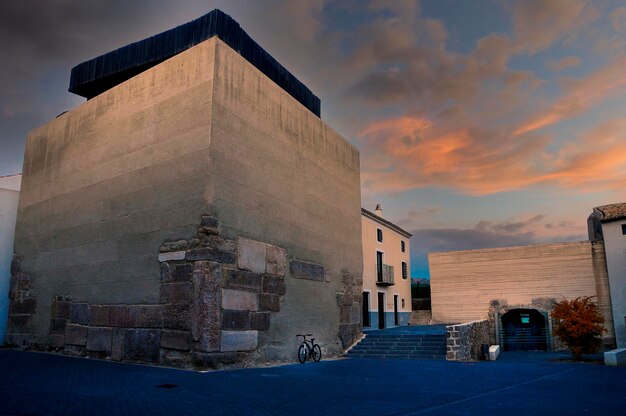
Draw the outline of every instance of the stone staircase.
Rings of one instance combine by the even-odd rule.
[[[446,360],[446,344],[445,333],[404,333],[388,332],[383,330],[366,333],[365,337],[347,352],[346,356],[352,358],[384,358],[438,360]]]

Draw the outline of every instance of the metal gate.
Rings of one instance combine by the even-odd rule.
[[[504,351],[517,351],[522,350],[526,351],[537,350],[541,350],[545,351],[549,349],[550,341],[550,335],[547,314],[538,311],[534,309],[513,309],[504,314],[500,318],[498,336],[498,341]]]

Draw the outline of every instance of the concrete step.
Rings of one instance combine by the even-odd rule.
[[[442,360],[446,358],[446,344],[445,335],[441,334],[391,334],[382,332],[368,334],[356,345],[348,352],[347,356],[357,358],[372,358],[419,359]]]
[[[446,346],[445,343],[429,344],[420,344],[416,343],[402,344],[397,344],[391,343],[393,344],[375,343],[367,343],[365,342],[357,345],[362,346],[380,348],[391,348],[389,349],[398,348],[443,348]]]
[[[405,344],[436,343],[440,343],[444,342],[445,344],[445,339],[421,340],[401,340],[381,339],[365,339],[367,340],[363,340],[363,342],[374,343],[388,343],[386,344],[392,343]]]
[[[366,355],[366,356],[373,355],[432,355],[445,355],[445,351],[437,350],[439,351],[394,351],[380,350],[376,350],[364,351],[360,350],[358,351],[352,351],[347,355],[351,357],[351,354]]]
[[[430,342],[424,343],[416,342],[406,343],[384,342],[371,342],[363,341],[360,345],[376,346],[385,347],[426,347],[424,348],[446,346],[445,342]]]
[[[353,358],[368,358],[391,359],[401,359],[424,360],[445,360],[446,358],[445,354],[409,354],[405,355],[401,354],[348,354],[348,357]]]
[[[419,353],[440,354],[443,354],[447,351],[443,348],[435,349],[406,349],[402,350],[394,349],[378,349],[364,348],[355,349],[351,350],[357,353],[362,353],[366,354],[371,353],[400,353],[404,354]]]
[[[386,349],[445,349],[445,344],[431,345],[401,345],[369,344],[359,344],[353,348],[363,348]]]
[[[442,337],[445,338],[445,334],[420,334],[416,335],[402,334],[389,334],[373,333],[369,333],[371,334],[366,334],[366,338],[375,339],[373,338],[380,339],[378,338],[391,339],[438,339]]]

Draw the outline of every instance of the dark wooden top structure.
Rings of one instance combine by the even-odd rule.
[[[186,50],[214,36],[218,37],[318,117],[320,117],[321,103],[318,97],[251,38],[234,19],[220,10],[216,9],[195,20],[148,38],[128,45],[82,63],[74,67],[71,72],[69,91],[89,99],[94,97],[177,54]]]

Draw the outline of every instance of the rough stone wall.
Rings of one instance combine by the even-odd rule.
[[[33,292],[33,288],[30,276],[21,270],[21,258],[15,254],[11,264],[11,275],[9,289],[9,314],[7,322],[7,327],[5,339],[5,343],[10,346],[16,346],[26,348],[30,347],[34,336],[33,316],[37,311],[37,299]]]
[[[158,250],[162,242],[187,237],[195,231],[200,215],[211,210],[204,197],[208,176],[209,148],[211,141],[211,96],[214,61],[214,43],[200,44],[195,51],[189,50],[80,105],[30,133],[27,139],[14,246],[22,261],[20,270],[29,275],[38,306],[31,318],[34,342],[48,343],[52,299],[59,295],[69,295],[73,300],[95,304],[153,304],[159,302],[160,286]]]
[[[490,309],[495,301],[502,305],[528,305],[532,308],[545,310],[542,299],[552,302],[565,298],[572,299],[581,296],[596,296],[600,307],[604,313],[606,332],[603,342],[607,345],[615,342],[608,293],[606,268],[603,264],[601,243],[576,242],[436,253],[429,253],[429,265],[431,272],[432,321],[440,323],[465,322],[493,318]]]
[[[409,324],[412,325],[427,325],[431,324],[432,318],[432,314],[430,310],[413,310],[411,314]]]
[[[177,367],[217,367],[224,364],[251,364],[259,357],[254,355],[259,346],[259,334],[270,329],[272,316],[279,312],[286,293],[287,251],[283,248],[240,237],[236,241],[222,238],[219,234],[218,219],[204,214],[196,235],[188,239],[166,242],[160,248],[159,260],[161,264],[160,302],[153,304],[95,304],[72,301],[71,296],[56,295],[52,301],[49,343],[34,345],[40,349],[56,350],[67,354],[111,359],[117,361],[158,363]],[[29,277],[19,270],[19,258],[14,260],[14,275],[12,279],[10,333],[7,339],[11,346],[31,347],[33,334],[30,320],[37,307]],[[324,266],[291,259],[291,277],[324,282]],[[346,319],[342,308],[342,325],[339,329],[342,341],[351,343],[360,330],[358,322],[354,323],[354,310],[360,311],[357,306],[349,308]],[[340,300],[353,302],[355,289],[359,282],[346,273],[346,291]]]
[[[453,325],[448,325],[446,328],[447,354],[446,359],[452,361],[469,361],[481,359],[481,351],[482,345],[487,345],[490,343],[489,334],[489,322],[485,320]]]
[[[546,329],[548,337],[547,342],[548,350],[562,350],[566,348],[559,338],[552,334],[552,322],[551,313],[558,300],[550,297],[544,297],[542,298],[535,298],[528,304],[509,304],[506,299],[494,299],[490,302],[489,313],[489,338],[491,344],[501,344],[497,332],[502,330],[502,324],[501,320],[503,315],[512,310],[517,309],[533,309],[543,314],[546,319]]]
[[[250,360],[293,360],[297,349],[296,333],[313,332],[327,356],[339,354],[360,329],[356,291],[362,274],[359,153],[356,149],[217,38],[212,38],[146,71],[87,102],[34,131],[28,136],[15,246],[21,260],[22,286],[31,287],[29,297],[22,297],[23,313],[15,313],[12,334],[39,346],[61,345],[61,329],[51,332],[52,319],[66,319],[66,327],[111,328],[111,332],[135,330],[159,332],[159,344],[173,336],[164,331],[191,332],[190,353],[201,344],[211,348],[244,339],[257,347],[247,355]],[[184,329],[82,324],[51,314],[54,302],[66,302],[110,309],[120,305],[146,305],[162,311],[163,317],[184,315],[187,303],[193,316],[220,304],[219,340],[203,338],[196,325]],[[220,220],[218,236],[197,229],[200,214],[209,213]],[[223,287],[231,278],[244,283],[256,278],[258,287]],[[206,298],[185,298],[187,290],[207,292]],[[161,280],[170,275],[192,276],[191,281]],[[129,347],[143,335],[123,335]],[[178,313],[166,313],[164,305],[179,305]],[[234,244],[238,255],[236,267],[231,252]],[[245,300],[247,309],[236,303]],[[286,254],[283,278],[282,258]]]
[[[341,292],[337,292],[337,304],[340,309],[340,319],[339,334],[343,349],[347,349],[359,339],[362,331],[362,310],[361,306],[362,298],[362,287],[363,281],[362,277],[354,275],[344,270],[341,277],[344,284],[344,290]]]

